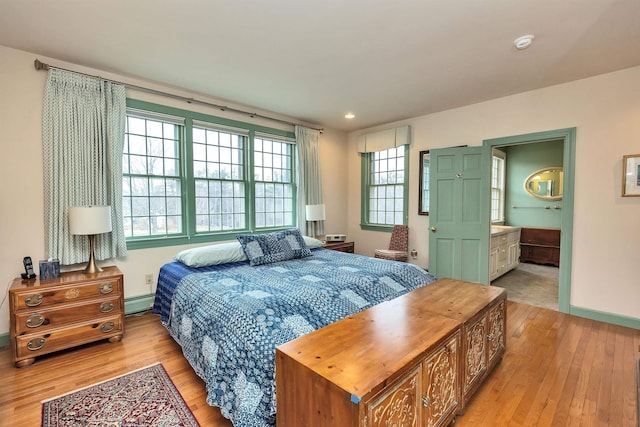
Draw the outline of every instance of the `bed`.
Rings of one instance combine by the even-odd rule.
[[[304,257],[252,266],[249,260],[196,268],[177,262],[166,264],[160,270],[153,310],[179,345],[195,372],[205,381],[210,405],[219,407],[223,415],[231,420],[236,427],[275,427],[275,347],[381,302],[389,300],[435,281],[435,277],[415,265],[344,253],[315,247]]]

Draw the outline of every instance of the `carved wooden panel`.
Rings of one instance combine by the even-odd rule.
[[[486,315],[483,315],[474,323],[468,327],[466,337],[466,359],[464,385],[464,393],[468,391],[477,379],[483,375],[487,368],[486,349],[486,338],[487,334],[486,319]]]
[[[394,386],[389,387],[377,398],[368,406],[366,426],[375,427],[400,426],[413,427],[417,427],[419,419],[418,414],[419,370],[415,369],[409,373],[409,375],[404,377]]]
[[[424,391],[421,400],[423,415],[422,413],[423,427],[439,427],[447,420],[447,416],[456,410],[459,401],[458,374],[459,342],[459,334],[456,334],[439,350],[425,361],[423,365],[423,387]]]
[[[488,326],[489,332],[487,336],[489,357],[488,355],[490,365],[496,356],[502,353],[505,348],[505,338],[504,333],[505,321],[504,312],[505,314],[504,300],[503,300],[489,311]]]

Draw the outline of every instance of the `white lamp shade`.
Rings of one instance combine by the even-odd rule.
[[[306,205],[306,221],[320,221],[325,220],[325,204],[317,204],[315,205]]]
[[[100,234],[112,231],[111,214],[111,206],[76,206],[69,208],[69,229],[71,234],[76,235],[93,235]]]

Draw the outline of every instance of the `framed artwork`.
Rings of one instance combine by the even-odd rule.
[[[640,154],[635,154],[633,155],[627,155],[623,156],[622,167],[622,197],[640,197]]]
[[[419,200],[418,215],[429,215],[429,151],[420,151],[419,185]]]

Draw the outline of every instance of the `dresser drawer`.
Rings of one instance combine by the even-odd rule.
[[[23,310],[15,314],[15,326],[17,335],[36,333],[45,330],[58,328],[75,323],[89,321],[104,316],[119,314],[123,312],[123,308],[121,305],[121,298],[117,295],[112,297],[78,304],[68,304],[61,306],[39,309]]]
[[[35,357],[55,351],[78,345],[112,337],[123,333],[123,315],[107,317],[93,321],[64,328],[53,329],[44,333],[36,333],[17,336],[15,340],[16,359]]]
[[[13,292],[14,304],[14,310],[19,310],[41,308],[63,303],[70,303],[82,300],[95,299],[111,295],[118,295],[122,293],[122,284],[120,280],[116,279],[105,280],[71,285],[61,285],[44,289],[24,289],[18,292]]]

